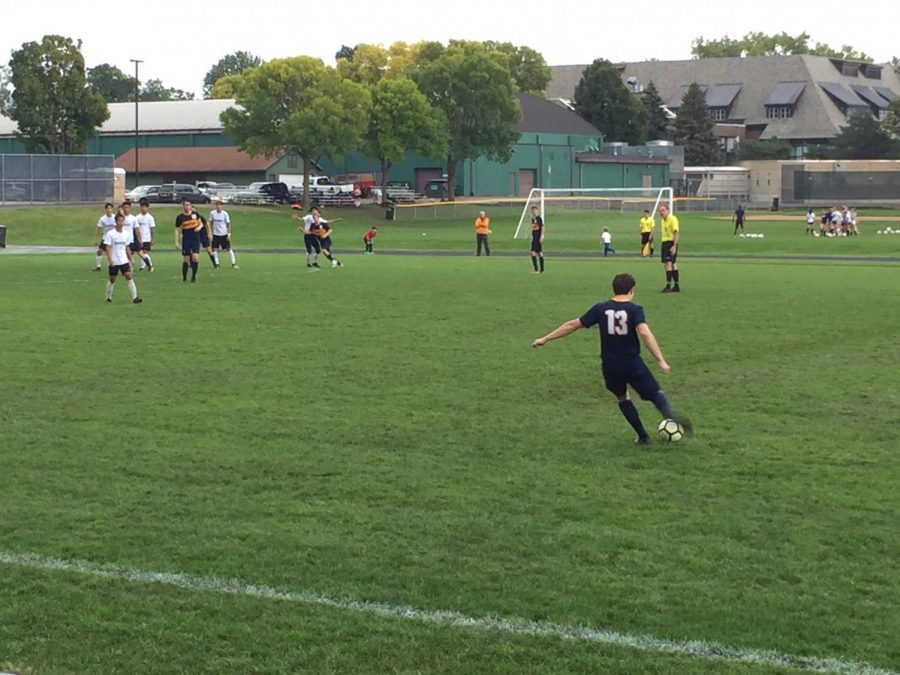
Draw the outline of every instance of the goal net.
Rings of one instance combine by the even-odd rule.
[[[537,206],[542,219],[557,232],[563,232],[567,229],[578,230],[588,228],[593,229],[603,224],[605,217],[614,214],[639,214],[646,209],[655,219],[660,204],[666,204],[671,212],[673,205],[673,191],[671,187],[636,188],[568,188],[550,189],[532,188],[520,216],[513,238],[529,237],[531,224],[531,207]]]

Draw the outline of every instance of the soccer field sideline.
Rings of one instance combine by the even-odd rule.
[[[122,580],[138,584],[157,584],[186,590],[297,603],[454,628],[578,641],[627,648],[650,653],[686,656],[703,660],[784,668],[807,672],[834,673],[838,675],[900,675],[897,671],[843,658],[796,655],[769,649],[758,649],[725,645],[700,639],[680,640],[661,638],[652,635],[622,633],[612,629],[601,629],[580,625],[566,625],[508,617],[467,615],[454,610],[425,610],[411,606],[329,596],[306,590],[289,590],[232,579],[192,575],[179,572],[150,571],[80,560],[67,560],[35,554],[0,550],[0,564],[14,567],[75,574],[98,578]]]

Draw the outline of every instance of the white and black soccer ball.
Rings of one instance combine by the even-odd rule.
[[[663,419],[658,426],[658,434],[661,439],[666,442],[673,442],[681,440],[684,436],[684,429],[676,420],[670,419]]]

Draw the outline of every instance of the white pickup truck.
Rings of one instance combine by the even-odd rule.
[[[341,184],[335,183],[331,180],[329,176],[310,176],[309,181],[310,189],[313,194],[328,195],[349,194],[353,194],[355,187],[352,183]],[[291,185],[291,192],[302,195],[303,191],[303,181],[302,176],[279,176],[279,181]],[[288,178],[291,180],[284,180]]]

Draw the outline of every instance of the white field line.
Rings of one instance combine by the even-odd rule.
[[[794,655],[777,651],[730,646],[701,640],[679,640],[572,625],[568,626],[539,621],[488,616],[472,616],[449,610],[425,610],[409,606],[331,597],[307,591],[291,591],[229,579],[174,573],[146,571],[76,560],[66,560],[28,553],[0,551],[0,563],[13,566],[71,573],[148,584],[160,584],[192,591],[202,591],[300,603],[393,618],[406,619],[428,624],[511,634],[554,638],[629,648],[652,653],[677,655],[713,661],[749,664],[811,672],[834,673],[841,675],[900,675],[900,671],[881,668],[860,662],[836,658]]]

